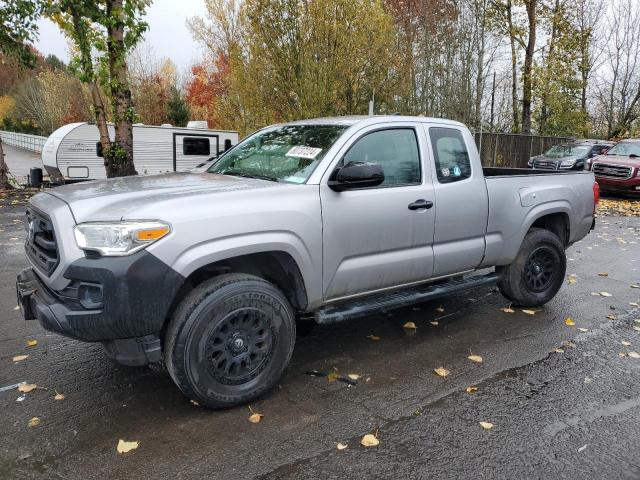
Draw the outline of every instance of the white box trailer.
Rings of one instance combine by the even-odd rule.
[[[170,125],[154,126],[135,124],[133,128],[133,158],[136,171],[141,175],[178,171],[188,171],[225,151],[238,143],[238,133],[233,131],[212,130],[205,128],[188,128],[174,127]],[[68,124],[54,131],[48,138],[42,150],[42,162],[52,181],[57,182],[99,179],[107,178],[97,125],[90,123],[82,122]],[[114,126],[109,124],[110,138],[114,138]],[[190,122],[198,127],[203,126],[201,122]]]

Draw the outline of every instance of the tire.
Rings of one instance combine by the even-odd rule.
[[[555,234],[546,229],[532,228],[525,237],[515,260],[509,265],[503,268],[501,277],[497,284],[501,294],[518,306],[533,307],[542,305],[551,300],[562,286],[566,270],[566,258],[563,244]]]
[[[224,274],[202,283],[186,296],[176,310],[170,321],[165,338],[165,361],[169,374],[180,389],[186,396],[204,406],[216,409],[230,408],[253,400],[270,390],[280,378],[290,359],[295,341],[296,333],[294,312],[284,295],[272,284],[256,276],[244,274]]]

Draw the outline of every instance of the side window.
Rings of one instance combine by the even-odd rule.
[[[183,155],[210,155],[210,139],[205,137],[185,137],[183,140]]]
[[[459,130],[449,128],[431,127],[429,131],[434,156],[437,178],[440,183],[449,183],[463,180],[471,176],[471,165],[468,153],[462,135]]]
[[[416,135],[414,130],[410,128],[396,128],[372,132],[359,139],[349,150],[344,157],[343,164],[351,162],[362,162],[377,163],[382,167],[385,177],[384,181],[380,186],[391,186],[420,184],[421,177],[420,161]]]

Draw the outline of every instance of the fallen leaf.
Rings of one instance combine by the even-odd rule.
[[[33,417],[29,420],[28,425],[28,427],[34,427],[38,426],[41,422],[39,418],[37,417]]]
[[[553,351],[556,353],[564,353],[564,350],[560,348],[555,348]]]
[[[628,351],[628,356],[635,359],[639,359],[640,357],[640,353],[634,351],[630,351],[629,353]]]
[[[627,355],[627,353],[625,352],[620,352],[618,353],[619,357],[626,357]]]
[[[577,330],[579,330],[581,332],[588,332],[588,329],[586,328],[578,327]]]
[[[478,391],[478,387],[474,386],[470,386],[465,389],[466,394],[467,393],[468,393],[472,394],[477,392]]]
[[[565,324],[568,326],[574,326],[575,324],[575,322],[569,317],[568,316],[565,320]]]
[[[606,272],[600,272],[602,273],[598,273],[598,276],[604,277],[608,277],[608,273]]]
[[[337,443],[336,448],[339,450],[343,450],[347,448],[348,446],[347,444],[339,443]]]
[[[635,307],[639,307],[640,305],[636,302],[629,302],[629,305]]]
[[[575,277],[569,277],[567,280],[568,284],[575,284],[577,280],[576,279]]]
[[[12,358],[13,362],[19,362],[28,358],[28,355],[17,355],[19,356],[15,356]]]
[[[380,339],[380,337],[375,335],[369,335],[366,337],[373,341],[379,341]]]
[[[609,315],[607,315],[606,318],[610,320],[615,320],[618,318],[615,315],[611,314]]]
[[[37,345],[38,343],[39,342],[35,339],[31,339],[27,341],[27,346],[32,347]]]
[[[521,311],[524,313],[529,315],[533,315],[537,312],[534,310],[525,309]]]
[[[484,428],[484,429],[489,430],[493,428],[494,426],[495,425],[489,422],[482,421],[478,423]]]
[[[15,311],[20,310],[20,309],[19,305],[17,305],[12,309]]]
[[[332,372],[327,375],[327,379],[329,382],[333,382],[337,380],[339,378],[339,374],[336,372]]]
[[[437,321],[430,321],[429,323],[434,326],[438,326],[439,324],[439,322]]]
[[[139,442],[137,441],[127,441],[120,439],[117,446],[117,452],[123,454],[121,453],[126,453],[139,447]]]
[[[510,313],[515,313],[515,310],[513,309],[509,306],[510,307],[505,307],[501,308],[501,310],[502,312],[512,314]]]
[[[24,393],[28,393],[37,388],[37,385],[35,384],[21,384],[23,385],[19,385],[17,389],[18,391]]]
[[[589,444],[586,444],[582,446],[577,449],[577,452],[580,453],[586,449],[588,445]]]
[[[191,400],[190,399],[190,403],[194,405],[195,406],[200,406],[200,405],[197,401]]]
[[[630,287],[631,288],[633,288],[640,289],[640,285],[635,284],[631,284]]]
[[[608,292],[599,292],[600,295],[604,297],[610,297],[613,295]]]
[[[591,295],[594,296],[599,296],[601,295],[597,292],[591,292]]]
[[[484,362],[483,361],[483,359],[481,356],[477,355],[469,355],[467,358],[473,362],[480,363]]]
[[[634,329],[632,330],[639,331],[640,331],[640,326],[635,326],[635,324],[632,328]]]
[[[259,423],[264,415],[260,413],[255,412],[249,404],[248,409],[251,414],[248,418],[248,420],[252,423]]]
[[[621,344],[624,346],[631,346],[631,342],[627,341],[623,341],[625,340],[621,341]]]
[[[357,380],[361,378],[361,375],[355,374],[348,374],[347,377],[352,380]]]
[[[408,322],[406,322],[403,326],[403,328],[408,329],[417,329],[417,327],[414,322],[410,321]]]
[[[437,311],[441,313],[444,312],[444,308],[441,306],[440,306],[436,308],[436,312]]]
[[[371,447],[379,445],[379,440],[372,434],[367,434],[362,437],[362,438],[360,442],[362,446],[367,447]]]
[[[445,377],[449,375],[450,373],[451,372],[443,367],[440,367],[433,370],[438,375],[442,377]]]
[[[56,395],[54,396],[54,400],[59,401],[65,400],[65,395],[61,393],[56,392]]]
[[[254,423],[259,423],[262,419],[264,414],[254,413],[248,417],[249,422]]]

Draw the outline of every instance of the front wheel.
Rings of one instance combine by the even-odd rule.
[[[566,270],[566,258],[563,244],[555,234],[545,229],[532,228],[526,235],[516,258],[513,262],[502,270],[502,275],[498,283],[498,288],[503,295],[517,305],[531,307],[543,305],[554,297],[562,285]]]
[[[244,274],[225,274],[205,282],[198,286],[182,301],[172,318],[165,337],[165,361],[171,377],[184,394],[201,405],[213,408],[227,408],[251,401],[271,389],[281,376],[289,361],[294,347],[296,333],[294,312],[284,295],[273,285],[258,277]]]

